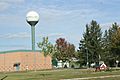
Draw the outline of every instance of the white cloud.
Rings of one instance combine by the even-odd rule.
[[[10,5],[9,4],[4,2],[0,2],[0,11],[3,11],[7,9]]]
[[[6,10],[10,8],[10,6],[12,6],[14,4],[19,4],[25,2],[25,0],[0,0],[0,12]]]
[[[113,22],[107,22],[109,23],[104,23],[100,24],[102,28],[106,29],[111,27],[112,23]]]
[[[48,37],[60,36],[62,36],[65,34],[61,33],[50,33],[52,34],[48,34]]]
[[[81,7],[80,9],[71,9],[73,10],[69,9],[64,9],[64,6],[59,6],[60,7],[63,7],[61,8],[57,8],[59,7],[58,6],[53,6],[55,5],[44,6],[46,5],[42,6],[35,5],[32,9],[37,10],[40,14],[40,18],[42,18],[41,21],[43,21],[47,23],[51,23],[58,22],[65,20],[67,17],[67,19],[70,18],[72,20],[82,19],[81,20],[85,18],[86,17],[96,16],[103,15],[103,13],[95,9],[91,9],[84,7],[86,8]],[[4,2],[3,6],[4,4],[5,6],[3,8],[0,8],[0,10],[3,10],[1,11],[8,9],[9,7],[10,6],[14,3],[12,2],[17,3],[25,2],[25,0],[3,0],[1,1],[0,2]],[[28,12],[26,11],[31,10],[31,4],[30,6],[29,4],[27,5],[25,6],[27,7],[23,6],[22,5],[23,9],[22,12],[21,10],[18,11],[21,11],[21,12],[18,13],[20,14],[21,13]],[[10,15],[13,16],[13,18],[10,17],[10,16],[6,18],[7,17],[3,16],[5,19],[6,20],[16,19],[14,17],[16,15],[12,14]],[[15,20],[16,23],[21,23],[19,22]],[[18,19],[16,20],[20,20],[22,19]],[[0,19],[1,20],[3,21],[3,19]],[[0,6],[0,7],[2,7],[2,5]],[[51,8],[50,6],[51,6],[53,7]],[[18,18],[18,17],[19,16],[15,17]],[[78,4],[81,5],[83,4]],[[39,0],[38,2],[40,2]],[[16,11],[17,13],[17,10]]]
[[[2,29],[3,26],[7,28],[13,27],[17,27],[15,28],[19,27],[23,28],[26,24],[26,21],[25,16],[20,15],[19,13],[15,14],[11,14],[7,13],[9,14],[1,14],[0,17],[0,23],[1,21],[0,25],[3,25],[1,26],[0,26]]]
[[[4,51],[15,50],[30,50],[32,48],[29,46],[23,45],[19,45],[15,44],[17,45],[0,45],[0,51]]]
[[[12,3],[21,3],[25,1],[26,0],[0,0],[0,2]]]
[[[119,6],[120,0],[93,0],[94,2],[107,5],[114,5],[118,4]]]
[[[22,32],[18,33],[14,33],[2,34],[0,36],[1,39],[21,39],[30,38],[31,37],[30,33]],[[64,36],[64,34],[62,33],[52,33],[48,34],[44,34],[38,35],[36,33],[36,37],[47,37],[45,36],[52,37],[57,37]]]
[[[24,47],[28,47],[24,45],[20,45],[16,44],[17,45],[0,45],[0,49],[1,48],[7,47],[5,48],[14,47],[20,48]]]
[[[84,20],[86,18],[92,17],[90,18],[95,17],[104,16],[105,14],[104,13],[99,11],[95,9],[82,9],[68,10],[55,9],[51,8],[53,9],[49,8],[40,8],[39,7],[40,15],[43,19],[44,20],[47,22],[52,23],[53,22],[57,22],[67,19],[75,20],[79,19]]]
[[[41,8],[39,9],[40,13],[41,17],[42,16],[48,20],[54,19],[61,18],[61,16],[64,16],[70,14],[71,11],[60,10],[56,9],[46,8]]]
[[[60,37],[65,35],[62,33],[49,33],[51,34],[47,34],[35,35],[38,37]]]
[[[6,34],[2,34],[1,33],[0,38],[5,39],[18,39],[22,38],[20,39],[25,38],[29,38],[30,36],[31,35],[25,32],[20,32],[22,33],[17,33],[11,34],[13,33]]]
[[[113,23],[114,25],[114,22],[106,22],[108,23],[104,23],[100,24],[102,28],[102,29],[107,30],[112,26]],[[120,22],[119,21],[115,22],[120,26]]]

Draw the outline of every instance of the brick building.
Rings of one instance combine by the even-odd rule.
[[[15,51],[10,51],[0,52],[0,72],[7,71],[20,71],[31,70],[35,70],[48,69],[52,69],[51,57],[50,56],[44,57],[44,54],[39,51],[36,51],[34,52],[30,50],[13,50]]]

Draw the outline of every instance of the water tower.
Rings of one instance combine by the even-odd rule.
[[[31,28],[31,34],[32,46],[32,50],[35,51],[35,26],[38,22],[39,20],[39,14],[38,13],[34,11],[31,11],[27,13],[26,18],[27,23],[30,24]]]

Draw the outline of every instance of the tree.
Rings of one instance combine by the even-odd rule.
[[[113,23],[111,27],[107,30],[105,32],[103,39],[103,47],[104,45],[103,50],[104,50],[103,55],[103,59],[107,65],[112,66],[116,65],[115,64],[116,59],[119,59],[117,57],[119,56],[117,54],[119,50],[119,39],[120,41],[119,36],[120,38],[119,33],[119,27],[117,23]]]
[[[74,58],[75,50],[75,46],[74,45],[69,43],[63,38],[60,38],[56,40],[56,44],[57,52],[55,55],[55,57],[59,60],[65,61],[69,61],[73,56]]]
[[[52,56],[55,50],[54,46],[49,42],[48,37],[43,37],[43,41],[38,43],[37,44],[40,49],[44,54],[45,58],[45,66],[46,64],[46,59],[47,55],[51,55]]]
[[[87,61],[87,55],[86,51],[85,42],[83,38],[82,40],[80,40],[79,46],[79,50],[77,50],[77,55],[78,53],[77,58],[78,59],[80,64],[82,65],[86,65]]]
[[[102,46],[103,52],[101,56],[103,61],[105,61],[106,64],[109,65],[109,60],[111,56],[110,53],[110,47],[109,34],[108,30],[105,30],[104,35],[102,39]]]
[[[66,53],[68,57],[69,60],[74,57],[75,57],[75,48],[74,44],[72,44],[68,43],[67,46]]]
[[[111,43],[112,41],[111,46],[111,51],[113,54],[115,61],[118,60],[120,60],[120,52],[119,54],[120,50],[120,27],[118,27],[117,30],[112,36]]]
[[[84,59],[84,62],[88,63],[87,62],[87,56],[88,56],[89,62],[90,63],[94,62],[99,63],[100,55],[102,52],[102,43],[101,38],[102,40],[102,34],[101,29],[99,25],[98,23],[97,25],[97,22],[93,20],[92,21],[89,26],[87,23],[86,27],[86,31],[83,35],[83,39],[81,40],[80,41],[79,48],[78,52],[79,50],[80,55],[82,55]],[[88,52],[88,55],[87,54]]]
[[[48,41],[48,37],[43,37],[43,41],[38,43],[37,44],[41,51],[44,52],[44,56],[46,57],[47,55],[51,55],[51,54],[53,50],[53,45]]]

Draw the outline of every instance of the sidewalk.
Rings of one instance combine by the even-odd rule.
[[[95,79],[102,78],[115,77],[120,77],[120,75],[111,75],[107,76],[101,76],[95,77],[91,77],[79,78],[67,79],[60,79],[63,80],[82,80]]]

